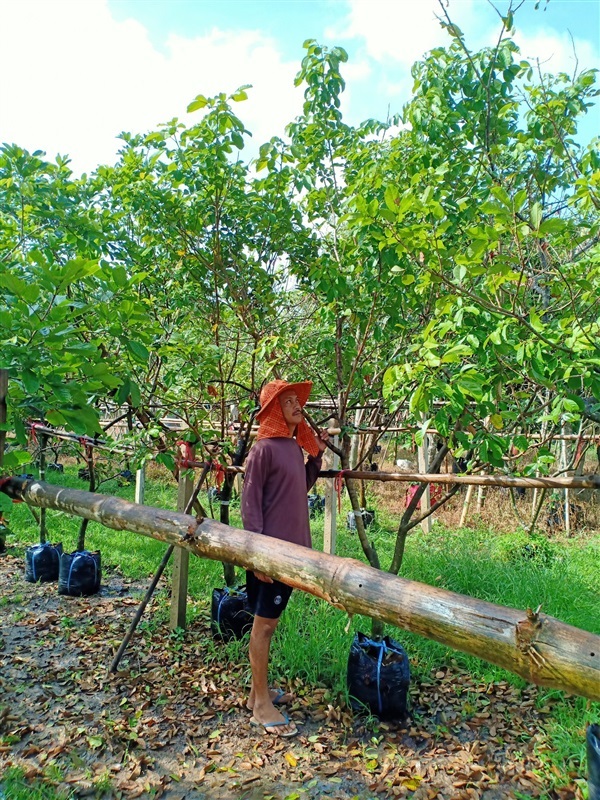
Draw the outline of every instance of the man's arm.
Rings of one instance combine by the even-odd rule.
[[[309,455],[305,467],[306,473],[307,493],[312,488],[318,479],[318,475],[322,465],[322,453],[315,457]]]
[[[264,486],[268,469],[267,456],[263,448],[259,448],[255,445],[248,457],[243,486],[241,511],[244,530],[259,533],[263,533],[263,498]]]
[[[322,463],[322,456],[329,438],[327,431],[321,431],[320,435],[315,437],[316,442],[319,449],[319,454],[313,457],[309,455],[305,467],[306,471],[307,491],[309,491],[314,485],[318,478],[318,474],[321,469]]]

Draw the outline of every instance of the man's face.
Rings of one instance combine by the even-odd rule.
[[[279,400],[285,422],[290,426],[296,426],[303,420],[301,405],[294,390],[288,390],[283,392],[279,396]]]

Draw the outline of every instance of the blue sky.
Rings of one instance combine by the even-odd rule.
[[[411,94],[410,65],[430,48],[449,42],[434,16],[440,13],[439,0],[0,0],[3,40],[0,50],[0,74],[11,78],[0,82],[0,141],[13,141],[27,148],[70,155],[76,172],[114,161],[120,130],[147,131],[176,116],[187,122],[186,105],[199,93],[231,92],[241,84],[253,83],[249,100],[236,109],[254,135],[250,152],[271,135],[282,135],[285,126],[301,109],[301,93],[292,86],[303,53],[302,42],[308,38],[345,47],[351,59],[344,72],[347,83],[343,110],[350,123],[399,111]],[[574,71],[576,50],[579,70],[600,67],[600,0],[541,0],[537,12],[534,0],[526,0],[516,14],[517,40],[526,59],[539,59],[547,71]],[[493,43],[498,32],[498,15],[487,0],[449,0],[448,13],[464,32],[469,46],[474,49]],[[582,141],[600,133],[600,106],[596,106],[582,127]],[[509,4],[503,0],[495,5],[503,14]]]

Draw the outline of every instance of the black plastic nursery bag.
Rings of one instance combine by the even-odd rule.
[[[380,641],[374,641],[361,633],[357,633],[351,645],[348,662],[347,682],[353,708],[358,711],[365,706],[381,719],[400,719],[408,713],[408,691],[410,679],[410,671],[408,655],[401,645],[387,637]]]
[[[236,589],[228,587],[220,589],[213,588],[211,608],[211,631],[214,636],[226,641],[236,638],[241,638],[252,628],[253,616],[247,608],[247,598],[246,587],[242,586]]]
[[[92,552],[88,551],[76,551],[72,553],[65,553],[61,554],[58,588],[59,594],[73,596],[84,596],[95,594],[99,591],[101,580],[101,559],[99,551]]]
[[[50,544],[49,542],[28,547],[25,554],[26,559],[25,576],[25,580],[29,582],[46,582],[57,581],[59,574],[59,564],[62,551],[62,543]]]
[[[375,518],[375,510],[360,509],[363,520],[363,524],[366,529],[372,524]],[[347,516],[347,528],[350,530],[356,530],[356,516],[354,511],[350,511]]]
[[[309,514],[310,518],[315,518],[317,514],[323,512],[325,507],[325,499],[323,496],[316,494],[308,494],[308,504]]]
[[[587,742],[588,781],[588,796],[589,800],[600,800],[600,724],[588,725],[586,736]]]

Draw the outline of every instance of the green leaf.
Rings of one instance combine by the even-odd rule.
[[[231,135],[231,139],[234,145],[240,150],[244,148],[244,141],[242,135],[237,132],[233,132]]]
[[[385,190],[384,197],[385,202],[389,210],[397,213],[399,204],[399,195],[397,187],[393,185],[388,185]]]
[[[534,331],[539,332],[544,331],[544,325],[541,320],[536,310],[532,307],[530,310],[529,317],[530,324]]]
[[[208,105],[208,101],[206,97],[200,94],[187,106],[187,113],[192,113],[197,110],[204,108]]]
[[[129,384],[130,393],[132,406],[137,408],[141,403],[141,398],[139,386],[134,381],[130,381]]]
[[[12,450],[4,453],[4,467],[10,469],[21,466],[23,464],[31,463],[31,454],[26,450]]]
[[[125,403],[130,393],[130,380],[126,377],[123,382],[119,388],[115,397],[115,400],[118,405],[121,405]]]
[[[544,220],[539,227],[540,234],[545,235],[560,233],[566,229],[567,225],[566,221],[556,217],[555,217]]]
[[[539,229],[542,218],[542,209],[540,203],[535,203],[530,210],[530,223],[532,228],[537,231]]]
[[[172,455],[168,453],[158,453],[156,456],[156,462],[163,464],[169,471],[173,471],[175,467],[175,463],[174,459]]]
[[[21,373],[21,377],[23,384],[24,388],[29,395],[34,395],[38,390],[40,385],[40,381],[39,376],[30,370],[26,369]]]
[[[461,374],[458,378],[456,383],[460,391],[465,395],[473,398],[478,401],[482,399],[483,395],[483,378],[480,376],[473,373],[468,374]]]
[[[45,415],[46,420],[52,425],[59,427],[64,426],[67,424],[64,416],[57,410],[53,409],[54,410],[47,411]]]
[[[126,346],[129,351],[134,358],[141,363],[146,364],[149,358],[149,352],[147,348],[140,342],[133,340],[126,340]]]
[[[112,276],[114,281],[117,286],[122,287],[127,286],[128,280],[127,272],[123,266],[118,265],[113,268],[112,272]]]

